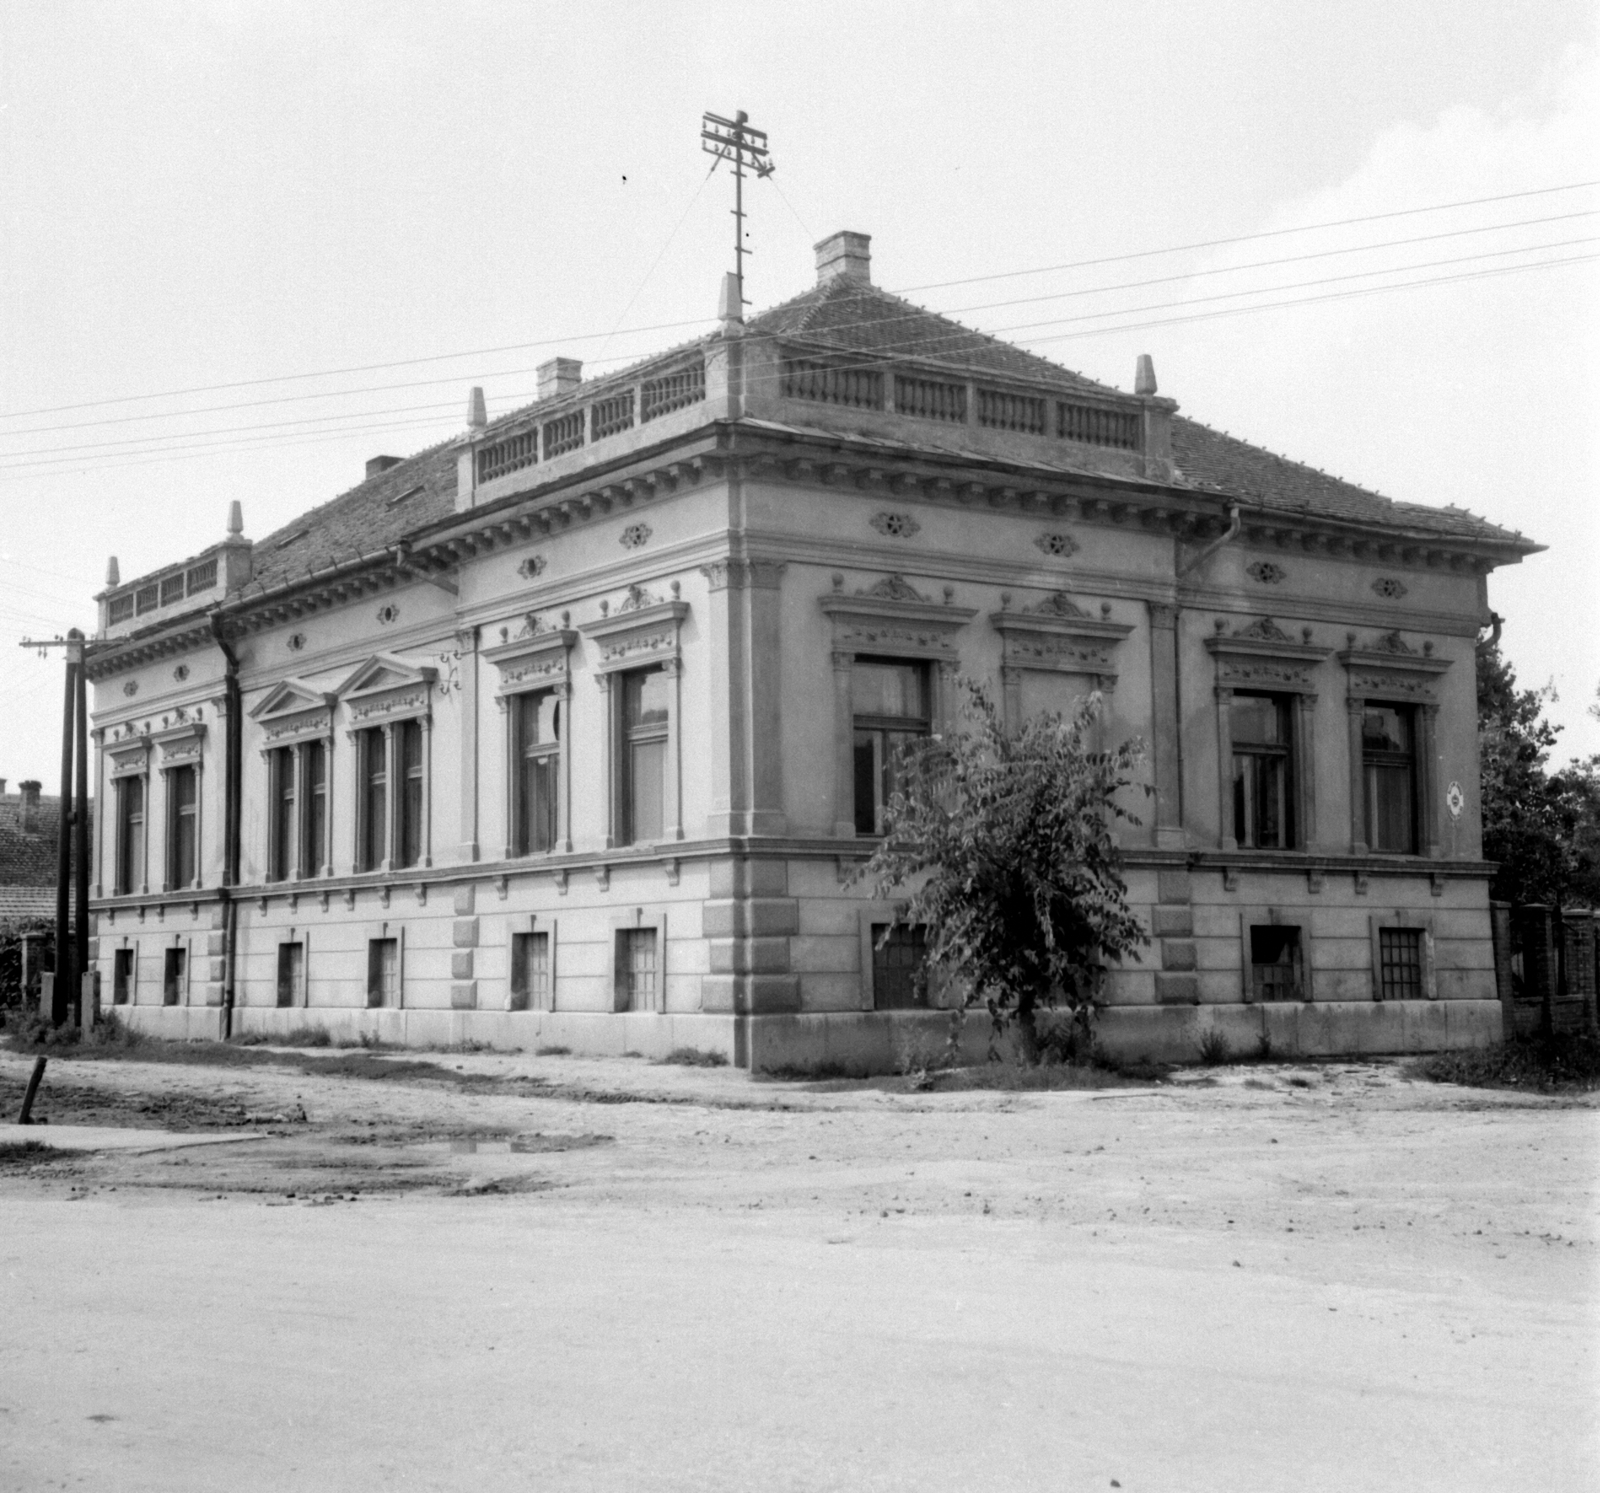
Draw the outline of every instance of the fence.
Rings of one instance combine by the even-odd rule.
[[[1497,982],[1507,1036],[1558,1035],[1600,1029],[1597,991],[1600,987],[1600,939],[1596,939],[1600,914],[1590,909],[1495,903],[1491,904]]]

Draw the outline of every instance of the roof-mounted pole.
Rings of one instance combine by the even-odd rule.
[[[736,221],[734,274],[737,288],[737,305],[741,308],[749,303],[744,294],[743,257],[751,252],[744,244],[743,178],[747,166],[759,178],[770,176],[775,168],[768,154],[766,133],[748,125],[748,115],[739,110],[732,121],[707,112],[702,119],[702,149],[720,160],[732,161],[735,180],[735,207],[733,211]]]

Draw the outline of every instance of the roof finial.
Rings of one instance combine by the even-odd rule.
[[[738,335],[743,329],[743,315],[738,277],[732,272],[723,274],[718,304],[718,317],[722,335]]]
[[[243,532],[242,506],[240,500],[234,499],[230,501],[227,531],[230,536],[241,536]]]
[[[1151,396],[1157,393],[1157,383],[1152,356],[1147,353],[1141,353],[1137,359],[1134,393],[1140,396]]]
[[[113,555],[108,560],[105,581],[106,587],[113,587],[120,584],[120,575],[117,557]]]
[[[475,386],[470,390],[468,412],[468,425],[470,429],[477,430],[485,429],[487,422],[486,404],[482,387]]]

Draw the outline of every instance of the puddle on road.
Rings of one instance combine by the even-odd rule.
[[[504,1139],[455,1139],[448,1142],[448,1149],[453,1154],[534,1154],[585,1149],[614,1143],[614,1136],[591,1133],[564,1135],[547,1135],[537,1133]]]

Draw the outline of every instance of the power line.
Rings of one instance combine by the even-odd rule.
[[[1184,324],[1378,294],[1594,261],[1596,255],[1580,255],[1558,259],[1369,287],[1241,307],[1223,308],[1184,317],[1172,317],[1023,339],[1010,345],[1023,348],[1085,337],[1115,335],[1162,326]],[[329,434],[277,438],[252,437],[245,441],[218,443],[204,447],[196,455],[154,454],[143,460],[92,462],[82,459],[66,462],[82,472],[125,469],[139,466],[202,459],[224,450],[278,449],[289,446],[333,443],[363,429],[415,428],[426,422],[411,420],[361,427]],[[884,368],[892,363],[896,349],[891,346],[861,360],[829,364],[839,370]],[[989,334],[962,328],[945,340],[997,340]],[[0,478],[0,483],[38,479],[33,474]],[[1045,326],[1063,324],[1058,321],[1033,324]],[[1249,293],[1268,294],[1270,288]],[[919,341],[917,347],[924,350],[928,344]],[[34,466],[57,464],[37,461]],[[778,378],[776,373],[757,377]],[[1383,273],[1402,273],[1399,268]],[[43,473],[49,477],[66,473]],[[189,448],[177,447],[175,453]]]
[[[902,295],[960,285],[980,283],[1237,244],[1276,237],[1579,190],[1600,185],[1600,181],[1590,180],[1498,195],[1235,236],[1045,266],[901,288],[891,293]],[[610,333],[588,333],[339,368],[243,380],[0,413],[1,420],[214,392],[368,372],[588,341],[619,335],[615,330]],[[674,330],[703,325],[712,318],[697,319],[626,329],[628,334]]]
[[[974,333],[963,329],[960,336],[1011,334],[1072,323],[1129,316],[1287,290],[1297,290],[1424,269],[1437,268],[1594,242],[1593,236],[1517,247],[1400,266],[1388,266],[1274,286],[1254,287],[1136,307],[1126,307],[1001,327],[993,333]],[[27,458],[37,458],[36,463],[75,459],[73,453],[98,451],[127,446],[144,448],[127,454],[138,455],[157,450],[180,450],[202,447],[225,447],[233,443],[208,438],[233,433],[290,429],[327,421],[361,419],[363,414],[344,414],[226,428],[216,431],[196,432],[197,437],[206,437],[187,446],[156,445],[176,438],[168,436],[146,436],[123,441],[95,442],[7,453],[0,466],[10,468],[30,464]],[[450,408],[448,404],[434,403],[362,413],[381,415]],[[380,426],[347,426],[349,433]],[[893,344],[881,351],[894,351]]]
[[[897,293],[908,294],[919,291],[1081,268],[1173,253],[1225,246],[1262,239],[1462,208],[1583,189],[1600,185],[1600,181],[1592,180],[1493,196],[1388,212],[1192,243],[1183,245],[1075,261],[1032,269],[1012,271],[908,287]]]
[[[1305,261],[1368,252],[1440,240],[1596,216],[1600,209],[1463,228],[1439,233],[1345,247],[1230,266],[1219,266],[1171,275],[1049,293],[1038,296],[949,308],[933,314],[951,316],[1060,299],[1067,299],[1219,275],[1233,274]],[[123,416],[20,429],[9,433],[13,436],[93,429],[103,426],[186,419],[196,415],[321,400],[349,398],[365,393],[384,392],[454,383],[462,374],[447,377],[227,403],[187,410]],[[365,413],[387,413],[387,411],[307,416],[283,424],[357,417]],[[498,370],[492,377],[513,377],[536,372],[533,368]],[[890,325],[897,318],[874,318],[874,326]],[[858,322],[835,323],[830,330],[862,324]],[[898,319],[915,320],[924,313],[918,310]],[[403,408],[445,408],[447,404]],[[141,439],[156,440],[168,437],[153,436]],[[869,299],[870,292],[862,291],[862,299]],[[72,451],[78,447],[54,448]]]

